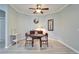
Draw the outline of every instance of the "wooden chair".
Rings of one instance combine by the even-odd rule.
[[[26,44],[30,44],[30,42],[32,46],[32,38],[30,38],[29,34],[25,33],[25,38],[26,36],[25,43],[25,47],[26,45]]]
[[[26,45],[26,44],[31,43],[31,45],[33,45],[32,38],[31,39],[30,35],[34,35],[35,33],[35,31],[33,30],[29,32],[31,33],[29,34],[25,33],[26,38],[25,47]]]
[[[35,30],[31,30],[33,31],[30,31],[30,34],[35,34]]]
[[[41,45],[46,44],[48,48],[48,33],[46,33],[44,37],[41,39],[41,44],[43,44]]]
[[[43,31],[37,31],[38,34],[43,34]]]

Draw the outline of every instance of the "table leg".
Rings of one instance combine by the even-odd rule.
[[[48,46],[48,40],[47,42],[47,48]]]
[[[40,40],[40,47],[42,47],[41,37]]]
[[[32,37],[32,48],[34,45],[34,39]]]

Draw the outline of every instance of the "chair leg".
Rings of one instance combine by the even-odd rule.
[[[48,39],[47,41],[47,48],[48,46]]]
[[[34,39],[32,39],[32,48],[34,45]]]
[[[27,41],[26,39],[25,43],[25,47],[26,47]]]
[[[42,47],[43,43],[42,45],[42,40],[40,43],[40,47]],[[47,45],[48,48],[48,41],[44,43]]]
[[[47,48],[48,46],[48,41],[47,43]]]
[[[25,48],[26,46],[26,41],[25,43]]]
[[[42,42],[40,38],[40,47],[42,47]]]
[[[42,42],[40,42],[40,47],[42,47]]]

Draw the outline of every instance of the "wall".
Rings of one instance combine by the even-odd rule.
[[[69,6],[65,8],[65,9],[60,12],[55,14],[56,24],[56,29],[57,27],[56,32],[57,34],[61,36],[59,37],[63,38],[61,40],[73,48],[79,51],[79,5],[69,5]]]
[[[11,45],[11,41],[10,36],[11,35],[15,34],[16,22],[16,12],[13,8],[8,5],[8,17],[7,15],[8,23],[7,22],[8,27],[7,25],[8,31],[7,29],[8,33],[7,36],[8,34],[8,38],[7,43],[9,47]]]
[[[53,15],[42,15],[38,16],[40,15],[35,16],[37,15],[31,15],[33,16],[23,14],[17,13],[17,18],[16,22],[17,22],[16,32],[18,33],[19,39],[24,39],[25,37],[25,33],[33,29],[35,29],[39,27],[40,26],[47,30],[48,30],[48,19],[54,19]],[[35,19],[36,17],[39,21],[39,23],[38,24],[34,24],[33,20]],[[52,36],[51,35],[53,31],[49,32],[50,35],[49,36],[50,38],[54,37]]]
[[[14,34],[14,31],[16,27],[16,11],[7,4],[8,5],[4,4],[0,4],[0,9],[4,11],[5,11],[5,15],[2,15],[3,13],[2,14],[1,12],[1,16],[5,16],[5,46],[6,48],[11,44],[10,37],[11,34]]]

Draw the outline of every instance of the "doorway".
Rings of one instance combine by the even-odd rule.
[[[0,10],[0,48],[5,48],[5,12],[2,10]]]

